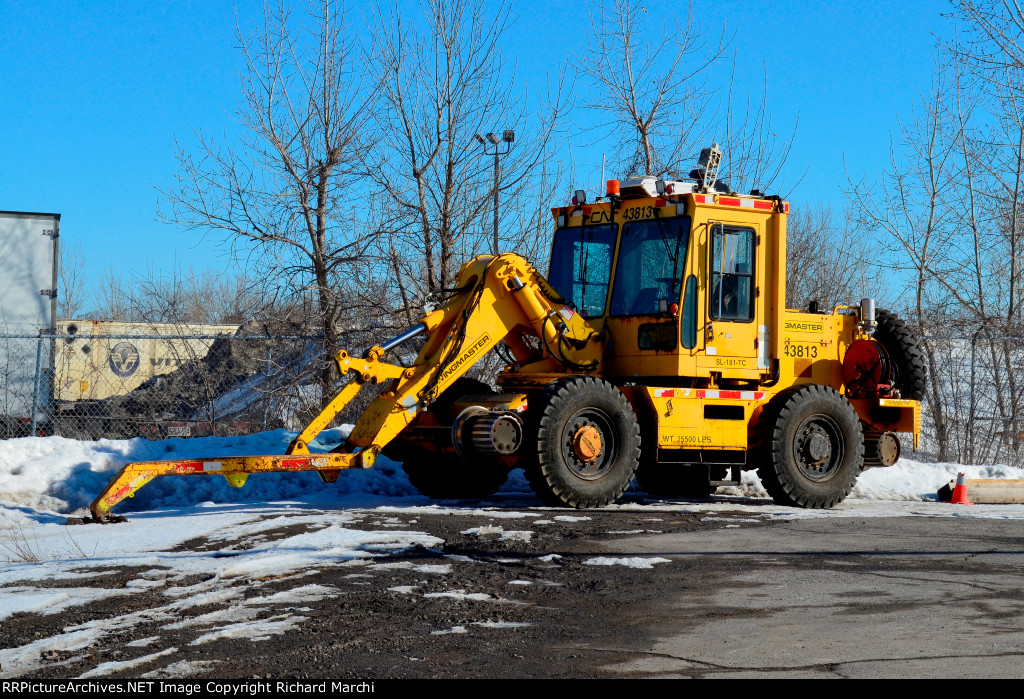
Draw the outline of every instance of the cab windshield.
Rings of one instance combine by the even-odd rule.
[[[657,314],[666,312],[671,304],[679,302],[690,229],[691,219],[687,216],[639,221],[626,225],[623,232],[609,315]]]
[[[585,317],[601,316],[604,312],[610,279],[617,227],[613,224],[564,228],[558,229],[555,234],[548,281],[556,291],[566,299]]]

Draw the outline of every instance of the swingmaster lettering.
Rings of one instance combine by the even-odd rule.
[[[819,333],[823,332],[823,326],[821,323],[797,321],[785,321],[785,330],[789,331],[811,333]]]
[[[447,381],[450,376],[454,374],[480,351],[484,347],[490,343],[489,335],[485,333],[468,349],[457,359],[448,365],[442,373],[440,379],[441,383]]]

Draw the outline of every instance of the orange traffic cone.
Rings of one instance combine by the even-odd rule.
[[[959,473],[957,479],[953,492],[951,502],[953,504],[974,505],[968,499],[967,489],[965,481],[965,473]]]

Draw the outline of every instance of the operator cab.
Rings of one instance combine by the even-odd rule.
[[[766,381],[770,372],[768,318],[776,303],[785,303],[773,280],[784,274],[784,204],[757,196],[724,195],[715,173],[721,155],[714,149],[694,181],[668,182],[649,177],[609,182],[608,196],[589,206],[583,192],[578,190],[571,206],[552,210],[557,223],[548,280],[604,337],[605,375],[623,380],[657,379],[683,386],[751,385]]]

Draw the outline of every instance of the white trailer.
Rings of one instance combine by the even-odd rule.
[[[58,252],[60,214],[10,211],[0,211],[0,421],[0,437],[24,433],[35,433],[38,422],[48,414],[53,385],[53,337],[56,319]]]

